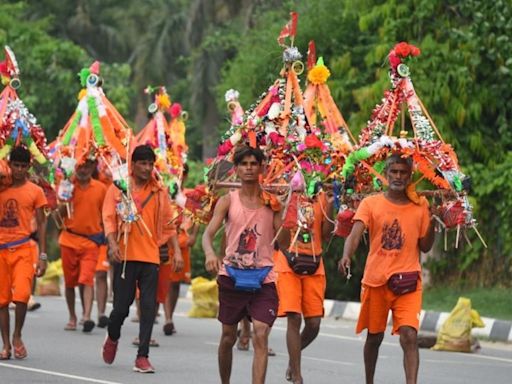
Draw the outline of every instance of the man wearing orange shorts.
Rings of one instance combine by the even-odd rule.
[[[339,263],[339,271],[348,275],[352,258],[366,228],[370,236],[370,248],[363,276],[361,296],[361,309],[357,325],[356,332],[368,329],[364,352],[366,384],[373,384],[379,348],[384,336],[389,309],[392,311],[393,321],[392,334],[399,334],[401,347],[404,353],[404,364],[406,383],[413,384],[417,382],[419,359],[417,336],[422,301],[420,251],[428,252],[434,243],[434,220],[430,217],[428,202],[423,198],[418,205],[407,198],[406,189],[411,182],[412,168],[412,160],[394,153],[386,161],[385,176],[388,182],[388,188],[386,192],[365,198],[361,203],[354,217],[354,226],[344,245],[343,256]],[[401,278],[403,284],[393,284]]]
[[[100,182],[91,177],[96,168],[97,164],[95,160],[88,159],[76,167],[73,195],[72,199],[69,203],[71,207],[71,216],[64,219],[63,226],[59,239],[65,284],[65,294],[69,315],[69,320],[64,330],[76,330],[77,324],[77,316],[75,310],[75,288],[83,285],[83,332],[91,332],[95,325],[91,318],[91,314],[94,295],[94,278],[99,255],[99,248],[104,242],[102,223],[102,207],[106,191],[106,187]],[[62,206],[60,210],[65,212]]]
[[[333,225],[325,215],[332,212],[332,202],[328,203],[325,194],[321,192],[313,203],[306,202],[299,204],[298,209],[302,210],[302,217],[310,216],[308,221],[311,227],[306,230],[301,230],[297,237],[297,241],[286,251],[278,251],[275,255],[275,269],[278,274],[277,283],[279,298],[279,306],[278,317],[287,316],[287,334],[286,338],[289,357],[289,363],[285,378],[294,383],[302,383],[301,364],[301,351],[307,347],[317,336],[319,332],[321,320],[324,314],[323,304],[325,295],[326,281],[325,272],[322,257],[322,239],[328,239],[333,229]],[[296,254],[306,256],[312,261],[318,263],[317,269],[304,272],[299,270],[293,271],[294,262],[293,258]],[[294,239],[297,226],[293,226],[290,238]],[[304,319],[304,327],[301,333],[302,316]],[[292,200],[293,205],[296,200]]]
[[[46,216],[43,208],[47,203],[43,190],[38,186],[27,180],[30,163],[30,153],[25,147],[15,147],[10,154],[9,164],[12,175],[12,185],[0,193],[0,325],[3,344],[3,348],[0,354],[0,360],[10,359],[13,348],[15,358],[20,359],[27,357],[27,351],[22,340],[22,330],[27,310],[27,304],[31,294],[34,274],[34,245],[30,239],[33,218],[36,218],[40,252],[35,271],[37,276],[42,276],[46,269]],[[15,324],[12,341],[12,346],[10,340],[10,321],[8,307],[10,302],[15,303]]]

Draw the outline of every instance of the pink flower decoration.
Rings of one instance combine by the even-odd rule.
[[[181,115],[182,111],[182,106],[178,103],[173,103],[169,109],[169,112],[172,118],[176,118]]]

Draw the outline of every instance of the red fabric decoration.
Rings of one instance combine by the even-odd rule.
[[[307,148],[317,148],[322,149],[322,142],[318,137],[318,136],[314,134],[310,134],[306,136],[305,140],[305,144]]]
[[[465,225],[465,214],[464,209],[460,201],[456,201],[455,203],[449,203],[441,207],[441,213],[442,219],[447,228],[454,228],[460,225]]]
[[[296,227],[297,227],[298,204],[299,194],[297,193],[292,193],[289,203],[286,209],[286,214],[282,224],[282,227],[286,229],[292,229]]]
[[[1,61],[0,64],[0,74],[5,76],[9,76],[8,68],[7,65],[6,61]]]
[[[352,229],[353,225],[353,221],[352,220],[355,213],[354,211],[348,209],[346,210],[339,210],[336,221],[335,235],[337,236],[347,238],[350,233]]]
[[[277,40],[279,45],[284,46],[284,41],[286,37],[295,37],[296,33],[298,18],[298,14],[295,12],[291,12],[290,15],[291,19],[290,20],[282,29],[279,35]]]
[[[312,40],[311,40],[308,45],[307,62],[307,69],[310,70],[316,65],[316,51],[315,42]]]

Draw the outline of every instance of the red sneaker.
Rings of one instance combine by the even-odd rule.
[[[112,364],[115,358],[117,351],[118,345],[118,341],[113,341],[107,334],[106,338],[104,342],[102,350],[102,354],[104,362],[108,364]]]
[[[154,367],[150,364],[149,359],[146,357],[140,356],[136,358],[134,368],[133,366],[133,371],[143,373],[154,373],[155,371]]]

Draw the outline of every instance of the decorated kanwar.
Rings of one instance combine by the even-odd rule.
[[[476,228],[467,194],[470,185],[468,177],[462,173],[454,150],[443,139],[423,104],[417,95],[411,81],[409,63],[420,54],[420,48],[401,41],[388,54],[390,68],[389,72],[392,88],[386,92],[383,101],[374,110],[366,128],[362,130],[357,147],[347,158],[343,170],[346,196],[358,205],[351,219],[353,225],[344,245],[343,253],[338,269],[349,278],[351,260],[365,231],[369,233],[369,251],[363,275],[361,293],[361,307],[356,328],[357,334],[367,329],[364,356],[366,383],[373,383],[378,355],[388,321],[388,312],[392,313],[392,334],[399,334],[404,357],[405,382],[417,383],[419,363],[418,341],[417,337],[422,303],[422,281],[420,252],[429,252],[434,244],[436,223],[443,228],[456,228],[455,246],[458,246],[461,226]],[[425,183],[430,184],[429,196],[434,197],[430,204],[418,189]],[[394,135],[396,123],[401,112],[399,137]],[[406,123],[405,110],[409,112],[410,122]],[[358,193],[363,200],[354,197]],[[413,130],[410,137],[407,129]]]
[[[32,293],[33,279],[43,275],[47,267],[46,240],[46,214],[48,202],[43,189],[29,180],[32,166],[44,166],[48,164],[46,139],[43,131],[18,95],[16,90],[21,86],[19,66],[13,51],[6,45],[4,61],[0,62],[0,75],[4,88],[0,95],[0,163],[1,173],[0,206],[1,211],[0,226],[0,325],[3,347],[0,353],[0,360],[9,360],[13,355],[15,359],[25,359],[29,354],[23,340],[22,335],[28,303]],[[15,304],[14,326],[11,340],[11,333],[9,307],[10,302]]]

